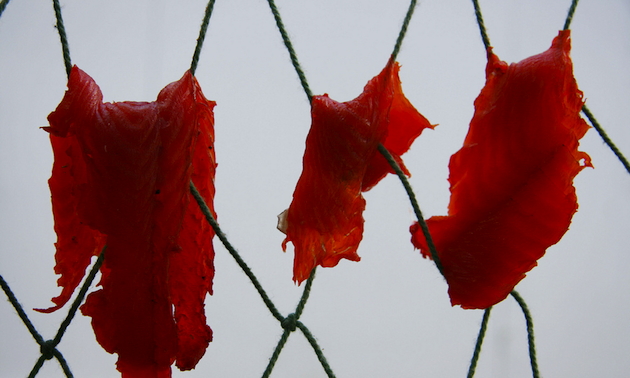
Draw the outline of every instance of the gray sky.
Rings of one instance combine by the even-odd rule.
[[[300,172],[304,143],[310,124],[310,109],[265,0],[217,0],[196,75],[207,98],[216,101],[217,192],[215,202],[220,224],[284,315],[293,312],[303,289],[292,284],[293,248],[282,254],[283,235],[276,230],[276,215],[288,207]],[[446,284],[432,264],[412,248],[408,227],[415,218],[400,182],[391,175],[368,193],[364,238],[358,251],[362,262],[341,261],[334,269],[319,269],[302,321],[311,329],[338,377],[465,377],[483,312],[450,307]],[[622,377],[630,371],[629,274],[630,177],[593,129],[583,138],[580,149],[590,154],[595,169],[585,169],[575,180],[580,207],[568,232],[516,288],[526,300],[534,316],[540,370],[547,377]],[[54,235],[47,180],[51,173],[52,155],[47,133],[39,129],[65,93],[66,79],[51,0],[11,1],[0,20],[0,269],[45,340],[53,337],[69,306],[50,315],[33,312],[32,307],[47,307],[58,292],[54,270]],[[425,131],[404,157],[424,216],[445,215],[448,197],[448,158],[461,147],[473,112],[473,102],[484,84],[485,54],[470,0],[426,0],[419,3],[398,59],[403,90],[414,106],[438,128]],[[73,62],[93,77],[103,90],[105,101],[153,101],[162,87],[180,78],[189,67],[206,1],[69,1],[61,1]],[[278,0],[278,5],[313,92],[344,102],[356,97],[370,78],[378,74],[390,56],[409,1],[335,0]],[[630,3],[626,0],[582,0],[572,24],[574,74],[590,108],[623,152],[630,156],[630,132],[626,131],[630,81]],[[214,295],[206,299],[206,313],[215,338],[195,371],[186,373],[174,370],[175,377],[260,377],[282,332],[245,276],[216,238]],[[481,0],[481,6],[495,54],[511,63],[546,50],[563,25],[570,0]],[[510,298],[494,307],[476,377],[530,377],[524,318],[517,304]],[[78,314],[59,346],[76,377],[116,377],[115,356],[109,355],[96,343],[88,318]],[[7,301],[0,300],[0,377],[27,376],[40,351]],[[272,377],[326,377],[302,333],[292,333]],[[40,377],[63,376],[55,360],[45,363]]]

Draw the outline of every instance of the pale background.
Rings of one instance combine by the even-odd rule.
[[[276,230],[276,215],[288,206],[300,172],[305,138],[310,125],[309,105],[293,69],[268,6],[264,0],[217,0],[196,75],[207,98],[216,101],[217,194],[215,202],[220,224],[285,316],[293,311],[303,289],[292,284],[292,248],[284,255],[280,246],[284,236]],[[319,269],[302,321],[311,329],[338,377],[465,377],[483,312],[450,307],[446,284],[432,264],[411,247],[408,229],[414,218],[409,202],[397,178],[390,176],[368,193],[364,238],[358,251],[363,260],[358,263],[343,261],[334,269]],[[580,207],[567,234],[517,287],[533,312],[541,373],[547,377],[625,377],[630,370],[629,273],[630,177],[593,129],[588,132],[579,148],[591,155],[595,169],[585,169],[575,180]],[[30,309],[50,306],[50,298],[59,294],[53,269],[55,241],[48,188],[52,157],[47,133],[39,129],[63,97],[67,80],[50,0],[13,0],[0,19],[0,273],[10,285],[45,340],[53,337],[69,306],[49,316]],[[460,148],[473,112],[473,102],[484,84],[485,53],[469,0],[420,0],[399,57],[404,92],[417,109],[439,127],[424,132],[404,158],[424,215],[445,215],[449,198],[447,159]],[[153,101],[162,87],[180,78],[189,65],[207,1],[63,1],[62,6],[73,61],[100,84],[106,101]],[[339,102],[354,99],[388,61],[409,1],[278,0],[278,5],[314,94],[327,93]],[[630,133],[627,129],[630,80],[630,3],[626,0],[582,0],[572,24],[574,73],[591,109],[621,150],[630,156]],[[214,295],[206,300],[207,316],[215,338],[195,371],[182,373],[174,369],[175,377],[260,377],[282,332],[246,277],[216,238]],[[570,0],[481,0],[490,39],[499,57],[511,63],[546,50],[564,23]],[[531,377],[523,315],[515,301],[509,298],[493,310],[476,377]],[[88,319],[78,314],[59,346],[76,377],[117,377],[116,356],[107,354],[96,342]],[[39,356],[39,348],[6,300],[0,299],[0,377],[25,377]],[[324,372],[301,332],[292,333],[271,377],[325,377]],[[39,377],[59,377],[63,374],[55,359],[45,363]]]

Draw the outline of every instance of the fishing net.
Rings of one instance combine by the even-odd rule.
[[[473,114],[473,102],[484,85],[486,54],[474,3],[414,2],[405,35],[400,33],[411,5],[407,2],[305,1],[277,2],[276,15],[265,1],[217,1],[209,14],[206,2],[62,2],[58,9],[43,1],[0,3],[0,51],[1,203],[0,273],[34,328],[30,332],[9,301],[0,304],[0,375],[116,377],[116,355],[107,354],[95,340],[89,317],[78,315],[64,323],[70,304],[54,314],[40,314],[31,309],[46,307],[59,292],[54,271],[54,232],[47,184],[53,159],[47,134],[40,129],[63,96],[67,82],[57,14],[62,14],[71,60],[91,74],[102,88],[105,101],[153,101],[158,91],[191,66],[191,54],[200,47],[195,75],[207,98],[217,102],[215,113],[217,167],[215,207],[221,229],[278,312],[272,313],[234,255],[216,238],[214,294],[206,299],[206,314],[215,338],[193,372],[173,371],[173,376],[353,377],[358,376],[461,376],[468,375],[485,311],[450,306],[446,283],[433,263],[412,247],[408,228],[417,219],[401,182],[392,174],[366,194],[365,228],[358,263],[343,260],[333,269],[318,268],[315,278],[298,286],[292,283],[293,250],[282,253],[283,234],[276,230],[276,215],[288,207],[302,168],[303,146],[311,123],[309,98],[302,85],[306,82],[314,95],[327,93],[339,101],[352,100],[385,65],[399,40],[402,88],[415,107],[437,127],[424,132],[404,158],[419,205],[426,217],[446,214],[449,198],[448,161],[461,146]],[[630,182],[624,166],[593,128],[581,141],[580,149],[590,154],[595,169],[586,169],[574,180],[580,206],[566,235],[541,258],[538,264],[516,288],[535,319],[537,366],[544,376],[621,376],[629,367],[622,356],[630,347],[623,288],[628,286],[626,249]],[[581,2],[571,22],[574,74],[588,106],[621,150],[630,143],[623,116],[627,102],[630,11],[624,1]],[[570,1],[482,1],[479,6],[493,50],[503,61],[514,62],[546,50],[566,22]],[[518,301],[512,296],[493,306],[475,376],[524,377],[533,376],[526,322]],[[210,18],[203,45],[197,42],[205,13]],[[295,73],[298,62],[304,77]],[[88,290],[94,291],[99,274]]]

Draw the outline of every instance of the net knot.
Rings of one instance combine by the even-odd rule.
[[[56,345],[54,341],[55,340],[48,340],[41,344],[40,351],[43,357],[47,360],[49,360],[53,358]]]
[[[281,322],[282,328],[291,332],[295,331],[297,326],[297,319],[294,312],[290,314]]]

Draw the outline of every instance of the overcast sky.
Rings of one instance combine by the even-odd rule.
[[[293,248],[282,253],[283,234],[276,230],[276,215],[287,208],[301,170],[304,141],[310,125],[310,109],[265,0],[217,0],[196,75],[207,98],[216,101],[217,190],[215,204],[220,224],[284,315],[293,312],[303,290],[292,283]],[[341,261],[334,269],[319,269],[302,320],[316,337],[337,377],[465,377],[483,312],[450,307],[447,286],[432,263],[412,248],[408,227],[415,218],[400,182],[391,175],[368,193],[364,238],[358,251],[362,262]],[[540,372],[547,377],[622,377],[630,370],[630,304],[627,290],[630,285],[630,176],[592,129],[582,140],[580,149],[590,154],[595,169],[584,169],[575,180],[580,207],[569,230],[517,287],[534,315]],[[50,306],[50,299],[60,293],[54,272],[54,234],[48,185],[53,160],[47,133],[40,129],[63,97],[67,81],[50,0],[13,0],[0,19],[0,270],[45,340],[53,337],[69,306],[53,314],[39,314],[30,309]],[[449,199],[448,158],[462,146],[473,111],[473,102],[484,84],[486,58],[470,0],[420,0],[398,59],[403,90],[414,106],[438,128],[424,132],[404,159],[425,217],[445,214]],[[87,1],[61,0],[72,60],[99,83],[106,101],[154,101],[160,89],[179,78],[189,68],[205,6],[205,0]],[[327,93],[335,100],[348,101],[360,94],[367,81],[379,73],[389,58],[408,6],[408,0],[276,0],[314,95]],[[623,152],[630,156],[627,110],[630,99],[630,3],[626,0],[581,0],[572,23],[574,73],[590,109]],[[174,370],[175,377],[260,377],[282,332],[247,278],[216,238],[214,295],[206,299],[206,313],[215,338],[195,371],[184,373]],[[570,0],[480,0],[494,53],[509,63],[545,51],[564,24]],[[523,314],[510,297],[493,310],[476,377],[531,377]],[[95,341],[89,318],[77,315],[59,346],[76,377],[117,377],[116,356],[107,354]],[[8,303],[0,299],[0,377],[26,376],[39,356],[39,348]],[[324,371],[300,331],[291,335],[271,377],[325,377]],[[45,363],[39,377],[64,376],[54,359]]]

